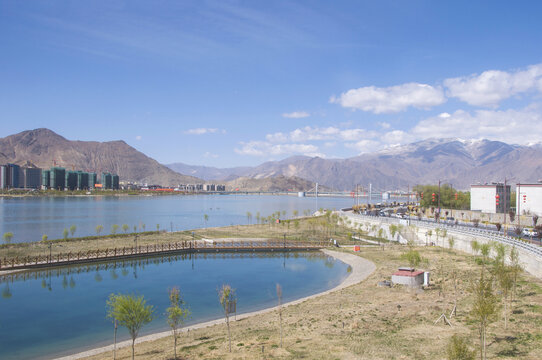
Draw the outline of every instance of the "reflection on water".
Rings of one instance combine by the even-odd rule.
[[[2,296],[0,300],[0,347],[3,359],[31,359],[65,353],[110,342],[111,324],[105,317],[105,302],[110,293],[131,293],[144,295],[148,302],[156,307],[159,317],[143,330],[149,332],[166,330],[167,326],[163,313],[168,304],[167,289],[178,285],[192,313],[189,323],[194,323],[219,318],[221,313],[216,293],[218,287],[226,282],[238,290],[238,312],[248,312],[274,305],[276,301],[275,285],[281,283],[284,301],[289,301],[328,289],[340,283],[347,274],[347,265],[319,252],[274,252],[268,253],[254,252],[250,253],[213,253],[183,254],[80,265],[29,272],[21,272],[0,276]],[[126,338],[127,334],[121,331],[119,337]],[[24,340],[32,338],[31,344]]]

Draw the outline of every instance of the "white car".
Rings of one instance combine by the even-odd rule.
[[[525,228],[522,230],[522,234],[525,236],[534,237],[538,237],[538,232],[532,229]]]

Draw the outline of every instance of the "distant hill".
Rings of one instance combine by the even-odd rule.
[[[209,181],[214,180],[221,180],[226,181],[234,179],[238,177],[242,174],[251,170],[251,167],[238,167],[222,169],[221,168],[201,166],[195,165],[190,165],[182,163],[175,163],[171,164],[166,164],[166,166],[176,172],[196,177],[205,180]]]
[[[0,139],[0,163],[14,163],[23,165],[29,162],[41,168],[50,168],[53,164],[54,159],[58,165],[69,169],[84,170],[99,172],[110,172],[119,174],[121,181],[135,181],[140,183],[159,184],[165,186],[174,186],[180,183],[203,183],[201,179],[190,176],[179,174],[133,148],[123,141],[98,142],[90,141],[70,141],[48,129],[43,128],[26,131]]]
[[[468,189],[470,184],[503,181],[505,177],[515,182],[535,182],[542,178],[542,149],[541,145],[529,146],[512,145],[497,141],[485,140],[464,140],[453,138],[450,139],[430,139],[345,159],[325,159],[317,157],[296,156],[277,161],[266,162],[252,168],[237,168],[213,169],[212,173],[201,167],[195,173],[201,174],[206,173],[209,178],[213,176],[228,178],[240,176],[248,178],[260,179],[281,176],[302,178],[338,190],[352,190],[358,183],[366,188],[371,184],[376,190],[406,189],[417,184],[437,183],[439,179],[460,189]]]
[[[242,191],[264,191],[268,192],[279,191],[307,191],[313,188],[315,185],[314,183],[297,177],[288,177],[280,175],[279,176],[256,179],[247,177],[242,177],[226,182],[226,190],[230,191],[234,191],[238,188]]]

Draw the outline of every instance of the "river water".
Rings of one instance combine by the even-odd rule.
[[[106,318],[106,300],[111,293],[118,293],[143,295],[148,302],[155,307],[157,318],[143,328],[141,335],[153,332],[168,330],[164,314],[168,304],[168,288],[178,286],[192,314],[186,324],[221,318],[222,314],[216,290],[223,284],[229,284],[236,289],[238,314],[253,311],[276,305],[276,283],[283,287],[283,301],[286,302],[330,289],[341,283],[348,274],[347,265],[320,252],[296,252],[287,253],[199,254],[195,257],[184,255],[68,267],[40,272],[20,273],[0,278],[0,359],[46,359],[112,343],[113,337],[112,321]],[[127,331],[119,327],[119,341],[128,339]]]
[[[312,213],[320,208],[337,209],[353,205],[353,199],[348,197],[306,197],[263,195],[196,195],[187,196],[92,196],[0,198],[0,235],[9,232],[13,233],[12,242],[26,242],[39,241],[45,233],[49,239],[58,239],[63,237],[63,230],[75,225],[76,229],[74,236],[78,237],[96,235],[96,225],[102,225],[104,229],[102,235],[109,233],[113,224],[119,225],[119,232],[123,224],[127,224],[131,233],[135,225],[139,232],[144,226],[147,231],[156,230],[157,225],[162,229],[170,231],[186,230],[195,228],[248,224],[247,211],[252,214],[251,223],[255,223],[258,212],[263,218],[277,211],[286,212],[285,218],[291,218],[296,210],[300,216],[307,212]]]

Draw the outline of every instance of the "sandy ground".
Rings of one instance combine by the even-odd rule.
[[[330,293],[350,286],[359,283],[368,277],[376,268],[375,264],[368,260],[352,254],[345,253],[323,249],[322,252],[339,260],[349,265],[352,270],[344,281],[334,288],[327,291],[309,296],[284,304],[282,306],[288,306],[301,303],[309,299],[325,295]],[[70,360],[79,359],[113,350],[113,345],[98,348],[75,354],[59,358],[56,360]],[[148,341],[151,341],[166,337],[172,336],[171,330],[141,337],[136,340],[136,344]],[[218,324],[224,323],[224,318],[197,324],[183,328],[183,332],[212,326]],[[272,307],[266,309],[237,315],[236,320],[238,321],[256,315],[273,311],[278,307]],[[131,340],[121,342],[117,343],[117,349],[120,348],[131,346]],[[234,319],[230,319],[232,322]]]

